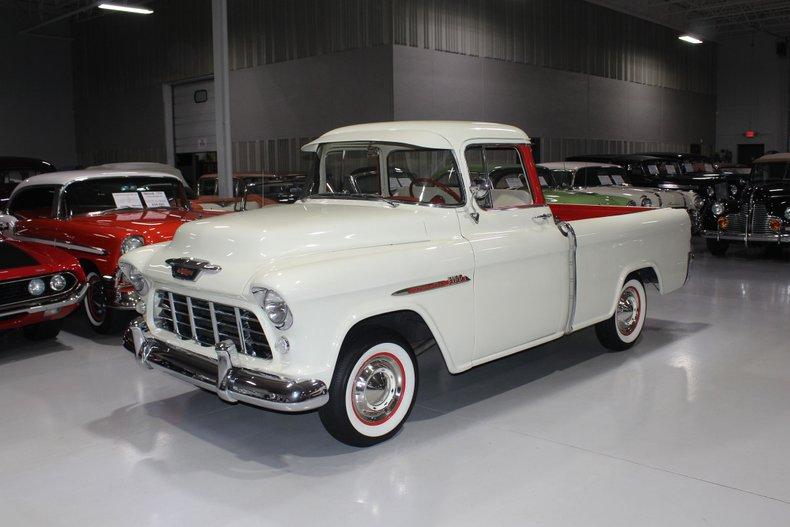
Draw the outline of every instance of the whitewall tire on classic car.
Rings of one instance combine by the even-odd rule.
[[[621,289],[614,315],[610,318],[595,325],[596,334],[601,344],[612,351],[622,351],[631,347],[640,337],[646,317],[647,306],[645,290],[641,281],[635,278],[628,278]]]
[[[107,305],[101,282],[102,278],[97,272],[88,272],[86,278],[90,285],[84,297],[83,302],[84,310],[89,323],[97,333],[104,334],[112,334],[120,332],[130,320],[131,314],[110,309]]]
[[[330,401],[320,409],[321,420],[325,427],[336,439],[353,446],[369,446],[386,440],[396,434],[411,412],[417,391],[418,371],[416,359],[408,343],[396,334],[382,328],[372,328],[345,345],[338,360],[330,389]]]

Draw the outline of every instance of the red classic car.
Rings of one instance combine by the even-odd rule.
[[[118,258],[123,254],[141,246],[170,240],[179,226],[186,222],[217,214],[209,211],[198,212],[191,210],[181,179],[172,175],[153,171],[110,171],[84,170],[40,175],[20,183],[12,194],[4,221],[18,239],[46,244],[64,249],[77,258],[85,272],[89,287],[83,302],[89,323],[100,333],[113,333],[122,329],[139,299],[132,286],[121,278],[118,268]]]
[[[64,251],[34,243],[24,242],[0,236],[0,331],[22,328],[26,337],[35,340],[54,338],[61,329],[62,319],[77,308],[87,289],[84,272],[76,259]]]

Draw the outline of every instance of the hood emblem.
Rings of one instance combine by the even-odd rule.
[[[217,272],[221,271],[221,267],[213,264],[205,260],[190,258],[170,258],[164,262],[171,267],[171,271],[173,278],[184,280],[194,281],[202,271]]]

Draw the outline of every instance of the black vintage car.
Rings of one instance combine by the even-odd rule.
[[[0,157],[0,210],[4,210],[12,191],[20,182],[29,177],[39,174],[53,172],[57,170],[54,165],[46,161],[32,158],[18,157]]]
[[[715,202],[703,221],[707,246],[711,253],[718,256],[723,256],[731,243],[735,242],[747,245],[762,245],[774,250],[790,245],[790,153],[764,155],[755,161],[750,174],[744,181],[745,186],[737,196],[730,196],[726,199]]]

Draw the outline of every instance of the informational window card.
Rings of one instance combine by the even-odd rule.
[[[657,165],[651,164],[649,165],[648,166],[648,170],[650,174],[654,175],[658,175],[659,173],[659,169]]]
[[[707,163],[706,162],[704,166],[706,173],[711,173],[715,172],[715,170],[714,168],[711,164]]]
[[[672,175],[676,174],[676,170],[675,166],[671,164],[666,164],[668,165],[665,165],[667,173],[671,175]]]
[[[539,181],[541,186],[544,187],[548,186],[547,182],[543,176],[539,176]]]
[[[143,205],[137,192],[122,192],[118,193],[112,193],[113,199],[117,208],[131,208],[142,209]]]
[[[619,186],[621,186],[625,184],[624,178],[620,175],[612,175],[611,177],[615,184]]]
[[[168,207],[171,205],[170,204],[165,193],[161,191],[143,191],[141,193],[146,204],[147,208]]]
[[[691,173],[694,172],[694,168],[692,163],[688,162],[685,162],[684,164],[684,168],[687,173]]]
[[[605,186],[609,186],[612,185],[612,181],[610,177],[607,175],[597,175],[598,179],[601,185]]]
[[[507,177],[506,180],[509,189],[517,189],[524,185],[522,185],[520,178],[516,177]]]

